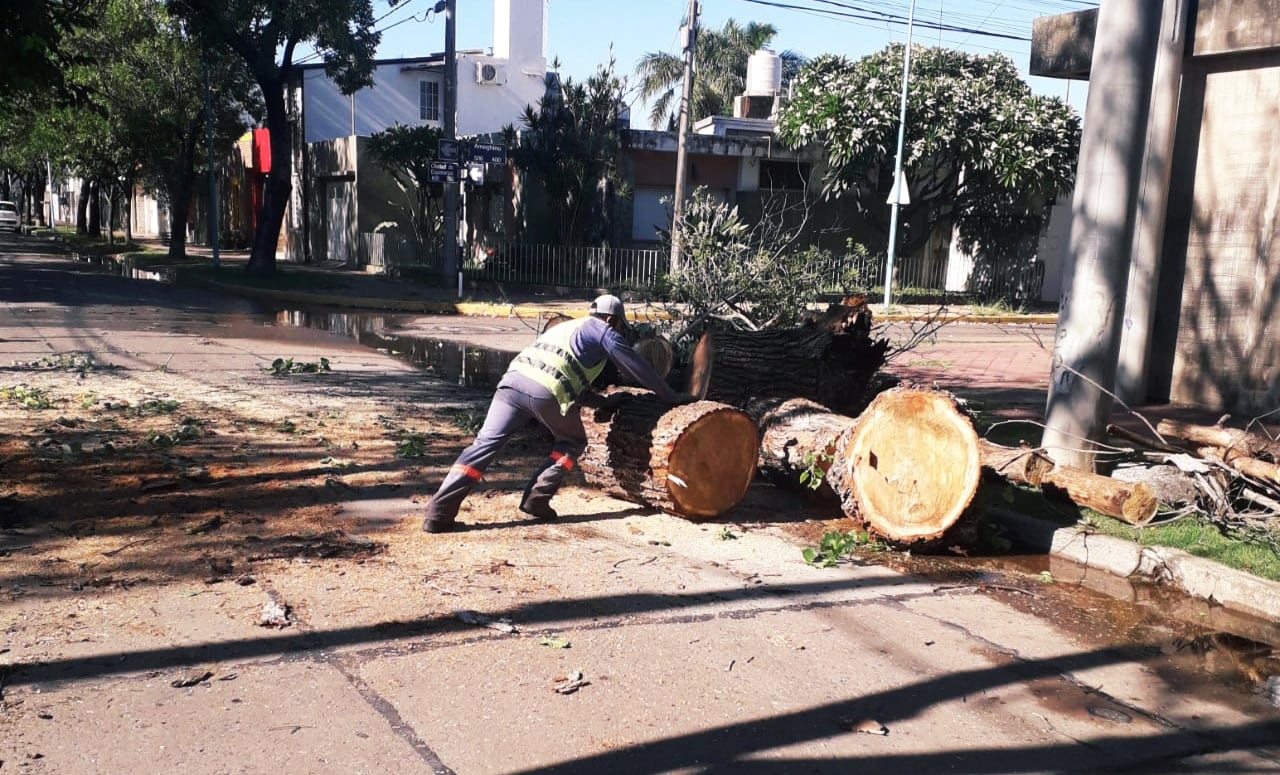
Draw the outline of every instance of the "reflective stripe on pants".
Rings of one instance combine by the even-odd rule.
[[[551,454],[532,477],[525,489],[525,500],[547,502],[554,495],[586,445],[586,437],[576,405],[567,415],[561,414],[558,400],[548,392],[539,396],[530,396],[510,388],[500,387],[495,393],[482,427],[473,443],[462,452],[427,507],[426,518],[435,521],[449,522],[455,519],[462,503],[479,482],[480,478],[512,435],[524,427],[530,418],[536,419],[553,434],[555,441]]]

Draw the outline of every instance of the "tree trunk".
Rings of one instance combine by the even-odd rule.
[[[1155,515],[1160,502],[1146,484],[1125,482],[1090,472],[1059,465],[1047,472],[1042,479],[1042,488],[1048,495],[1059,491],[1076,505],[1085,507],[1135,526],[1146,525]]]
[[[1053,467],[1053,463],[1042,451],[1026,447],[1005,447],[980,438],[979,447],[983,467],[1008,480],[1020,484],[1039,487],[1045,474]]]
[[[835,333],[824,327],[804,328],[750,332],[720,331],[714,333],[714,354],[711,360],[708,399],[740,406],[757,399],[807,398],[846,415],[858,415],[869,400],[868,393],[874,377],[884,363],[888,343],[887,339],[871,340],[868,331]]]
[[[88,181],[82,179],[77,195],[76,234],[85,236],[88,232],[88,219],[87,215],[88,211],[89,195],[90,194]]]
[[[980,480],[981,466],[978,438],[970,419],[959,411],[954,398],[945,392],[896,387],[877,396],[860,416],[853,427],[838,437],[828,477],[847,515],[855,515],[877,533],[897,543],[904,544],[939,538],[960,519],[975,495]]]
[[[175,177],[168,181],[171,214],[170,219],[170,234],[168,252],[169,258],[182,258],[186,256],[185,251],[189,216],[195,188],[195,162],[199,124],[197,120],[190,128],[180,147],[178,163],[173,168]]]
[[[101,238],[101,191],[100,184],[95,180],[89,183],[90,195],[88,209],[88,236],[95,238]]]
[[[757,417],[761,436],[761,447],[758,464],[760,477],[784,489],[801,491],[823,501],[839,501],[830,481],[830,472],[837,438],[855,425],[856,419],[835,413],[823,406],[807,399],[792,399],[785,402],[748,406],[748,415]]]
[[[668,513],[693,519],[710,519],[721,515],[738,503],[745,494],[755,473],[759,440],[754,422],[744,413],[729,406],[706,401],[671,407],[647,393],[636,393],[634,398],[608,417],[589,409],[581,410],[589,444],[578,463],[588,483],[620,498],[648,505]]]
[[[106,223],[106,232],[108,245],[113,244],[114,240],[114,227],[117,215],[118,191],[118,184],[113,183],[108,189],[108,209]]]
[[[245,271],[254,274],[270,274],[276,271],[276,250],[291,189],[292,145],[285,104],[284,82],[275,72],[274,63],[267,70],[259,69],[255,72],[265,103],[272,161],[271,168],[264,182],[262,202],[250,257]]]

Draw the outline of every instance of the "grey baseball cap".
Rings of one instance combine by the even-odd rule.
[[[625,309],[622,301],[616,296],[609,294],[598,296],[591,304],[589,310],[590,314],[601,314],[610,315],[625,321]]]

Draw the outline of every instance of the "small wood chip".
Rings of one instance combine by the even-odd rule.
[[[185,688],[198,685],[206,681],[215,674],[211,671],[205,671],[198,673],[192,674],[187,677],[172,681],[170,685],[174,688]]]

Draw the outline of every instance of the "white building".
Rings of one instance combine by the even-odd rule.
[[[362,211],[360,192],[383,183],[361,181],[379,174],[371,169],[366,177],[360,169],[362,139],[395,125],[443,127],[444,54],[436,52],[426,56],[377,61],[371,86],[345,96],[319,64],[302,66],[289,87],[289,102],[301,117],[294,130],[293,191],[282,237],[283,260],[298,262],[340,261],[356,267],[377,262],[379,238],[371,233],[384,216],[371,205]],[[493,0],[493,40],[490,49],[458,50],[456,57],[456,133],[460,136],[496,133],[509,125],[518,126],[526,106],[537,105],[545,93],[546,63],[545,41],[548,0]]]
[[[470,135],[497,132],[508,124],[516,124],[526,105],[536,105],[543,95],[546,69],[545,38],[548,0],[494,0],[493,44],[489,50],[460,50],[457,54],[457,134]],[[427,56],[377,61],[371,86],[346,96],[325,74],[322,64],[301,66],[301,97],[304,141],[308,143],[354,135],[368,136],[396,124],[443,126],[444,54],[436,52]]]

